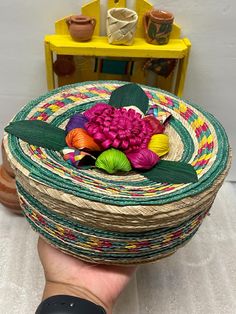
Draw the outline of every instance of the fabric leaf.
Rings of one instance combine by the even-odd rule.
[[[28,143],[33,145],[58,151],[62,150],[66,146],[65,137],[66,136],[65,131],[48,123],[44,122],[40,120],[24,120],[20,121],[12,122],[5,128],[5,131],[19,138]]]
[[[109,103],[111,106],[118,108],[130,106],[135,106],[137,107],[145,114],[148,108],[149,99],[141,87],[136,84],[132,83],[131,84],[127,84],[120,87],[113,91],[110,98]]]
[[[181,162],[171,161],[161,160],[157,165],[150,170],[148,171],[143,172],[139,173],[141,174],[145,177],[155,182],[162,183],[167,183],[180,184],[193,182],[197,182],[198,180],[197,174],[193,166],[187,163]]]

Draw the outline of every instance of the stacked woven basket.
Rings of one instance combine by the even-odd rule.
[[[4,145],[10,162],[15,171],[19,198],[26,217],[33,228],[50,243],[67,253],[91,262],[110,264],[136,264],[149,262],[168,256],[187,243],[196,232],[207,214],[228,171],[230,162],[230,150],[226,134],[222,126],[213,116],[197,106],[186,102],[173,95],[150,87],[142,86],[149,99],[149,106],[156,104],[171,113],[173,117],[165,130],[170,139],[170,152],[164,159],[188,162],[194,167],[198,176],[198,182],[185,184],[172,184],[152,182],[140,174],[133,172],[123,175],[109,175],[97,169],[77,169],[65,162],[59,153],[29,144],[10,134],[4,135]],[[101,81],[73,85],[60,88],[29,103],[15,116],[14,121],[25,120],[41,120],[64,129],[69,118],[76,113],[81,113],[97,102],[107,102],[113,90],[125,83],[121,82]]]

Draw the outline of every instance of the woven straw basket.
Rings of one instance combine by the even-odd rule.
[[[164,184],[152,182],[135,172],[120,176],[106,174],[97,169],[79,170],[66,163],[58,152],[33,146],[9,134],[4,135],[4,145],[10,162],[16,173],[17,186],[20,200],[26,218],[34,229],[51,244],[65,252],[87,261],[110,264],[136,264],[150,262],[168,256],[187,243],[196,232],[207,214],[228,171],[230,162],[230,150],[226,134],[219,122],[210,114],[195,105],[186,102],[173,95],[150,87],[142,86],[149,99],[149,105],[156,104],[170,112],[173,116],[166,130],[170,139],[170,152],[164,159],[189,162],[193,165],[198,175],[199,182],[187,184]],[[64,128],[70,116],[90,108],[94,103],[108,100],[112,91],[125,83],[113,81],[100,81],[73,85],[57,89],[29,103],[15,116],[14,120],[39,119],[60,127]]]
[[[125,8],[113,8],[109,10],[108,9],[106,22],[107,30],[108,42],[111,44],[116,44],[131,45],[133,44],[138,18],[137,14],[135,11]]]

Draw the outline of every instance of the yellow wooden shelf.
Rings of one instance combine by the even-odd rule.
[[[154,45],[146,42],[142,20],[145,13],[151,9],[152,5],[146,0],[137,0],[135,10],[138,15],[138,22],[134,44],[130,46],[118,45],[113,45],[109,44],[106,36],[100,36],[100,0],[93,0],[81,7],[81,14],[96,18],[96,25],[93,36],[91,41],[85,42],[76,42],[70,37],[66,21],[66,17],[60,20],[55,22],[55,34],[46,35],[44,40],[45,48],[45,57],[47,76],[48,89],[51,90],[56,87],[53,66],[55,55],[67,55],[87,57],[101,57],[128,58],[134,60],[139,60],[140,65],[138,66],[134,75],[128,79],[142,83],[145,79],[145,75],[141,64],[142,60],[153,58],[159,58],[174,59],[178,60],[178,64],[175,73],[173,73],[167,78],[158,78],[158,86],[164,89],[174,92],[176,95],[181,96],[183,91],[186,74],[191,43],[187,38],[180,38],[181,28],[174,23],[171,33],[169,43],[165,45]],[[126,0],[107,0],[107,8],[116,7],[126,7]],[[70,83],[67,78],[58,77],[58,86]],[[89,75],[81,70],[79,75],[81,80],[90,79]],[[96,79],[101,79],[101,75],[95,76],[91,74]],[[104,79],[110,79],[108,76]]]
[[[93,36],[92,40],[87,42],[76,42],[68,35],[58,35],[49,35],[45,36],[45,42],[50,45],[50,50],[56,53],[56,54],[73,55],[100,56],[115,57],[126,57],[149,58],[182,58],[186,55],[188,51],[188,47],[184,39],[171,39],[167,45],[154,45],[147,43],[144,38],[135,38],[134,44],[130,46],[118,45],[112,45],[107,42],[107,37],[99,36]]]

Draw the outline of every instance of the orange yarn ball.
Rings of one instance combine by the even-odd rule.
[[[92,151],[99,151],[103,150],[101,148],[94,140],[84,129],[80,128],[74,128],[76,129],[72,129],[67,135],[66,138],[66,142],[69,147],[71,147],[79,149],[88,149]]]

